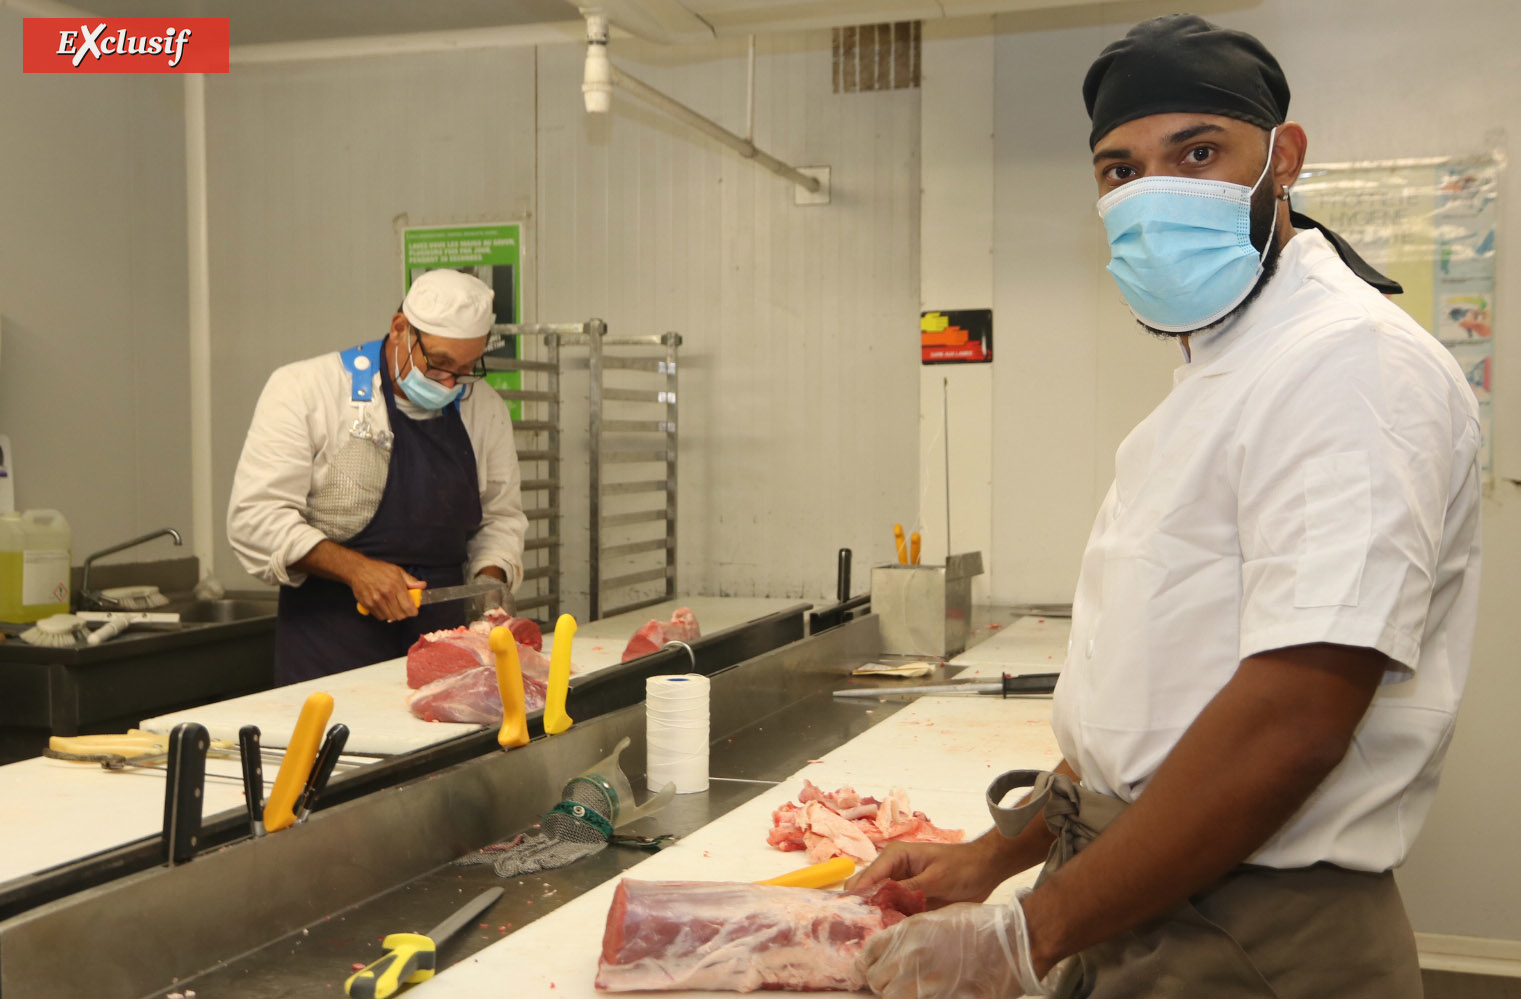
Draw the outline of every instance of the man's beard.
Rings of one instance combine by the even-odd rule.
[[[1138,324],[1154,336],[1165,339],[1211,331],[1231,321],[1257,298],[1275,274],[1281,250],[1281,245],[1273,223],[1278,207],[1278,200],[1273,194],[1272,185],[1268,183],[1253,193],[1250,209],[1250,242],[1261,253],[1271,234],[1272,239],[1262,263],[1262,272],[1244,299],[1222,317],[1204,326],[1184,331],[1169,331],[1157,329],[1137,319]]]

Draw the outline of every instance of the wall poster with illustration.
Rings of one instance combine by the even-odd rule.
[[[1486,478],[1492,473],[1492,408],[1498,202],[1503,157],[1495,154],[1482,156],[1306,165],[1292,191],[1292,207],[1342,235],[1368,262],[1402,284],[1406,292],[1392,299],[1452,352],[1478,399],[1484,438],[1480,457]]]

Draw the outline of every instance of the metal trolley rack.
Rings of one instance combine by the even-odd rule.
[[[563,524],[561,514],[561,456],[560,336],[580,331],[582,324],[498,324],[493,327],[486,354],[488,372],[522,372],[522,388],[495,388],[504,401],[520,403],[521,412],[513,422],[521,470],[524,509],[529,521],[524,553],[524,578],[515,603],[517,612],[551,624],[559,617],[561,598],[561,556]],[[526,614],[542,607],[541,615]]]
[[[561,500],[561,364],[565,347],[586,347],[588,352],[589,512],[589,619],[594,620],[666,601],[676,595],[677,351],[683,339],[674,331],[652,336],[612,338],[601,319],[581,323],[496,325],[488,345],[488,369],[524,372],[522,389],[498,388],[503,399],[522,403],[523,415],[516,423],[529,533],[525,548],[525,582],[536,587],[517,601],[519,612],[542,607],[548,623],[558,617],[562,593],[561,544],[564,527]],[[508,338],[515,337],[520,348],[512,351]],[[659,496],[660,504],[647,505],[651,496]]]

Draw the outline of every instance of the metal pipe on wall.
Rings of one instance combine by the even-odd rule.
[[[820,189],[819,178],[807,176],[791,166],[759,149],[751,142],[733,133],[676,100],[622,71],[615,66],[611,66],[612,83],[626,92],[708,135],[770,171],[796,184],[812,194]]]
[[[194,73],[184,76],[187,233],[190,426],[191,532],[193,551],[199,561],[200,576],[204,579],[214,571],[216,517],[213,510],[211,415],[210,317],[209,312],[210,277],[208,221],[205,75]]]

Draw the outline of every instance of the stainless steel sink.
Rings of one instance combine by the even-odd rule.
[[[183,605],[171,605],[162,609],[168,611],[178,611],[182,623],[228,623],[276,616],[277,605],[274,600],[227,599],[195,600]]]

